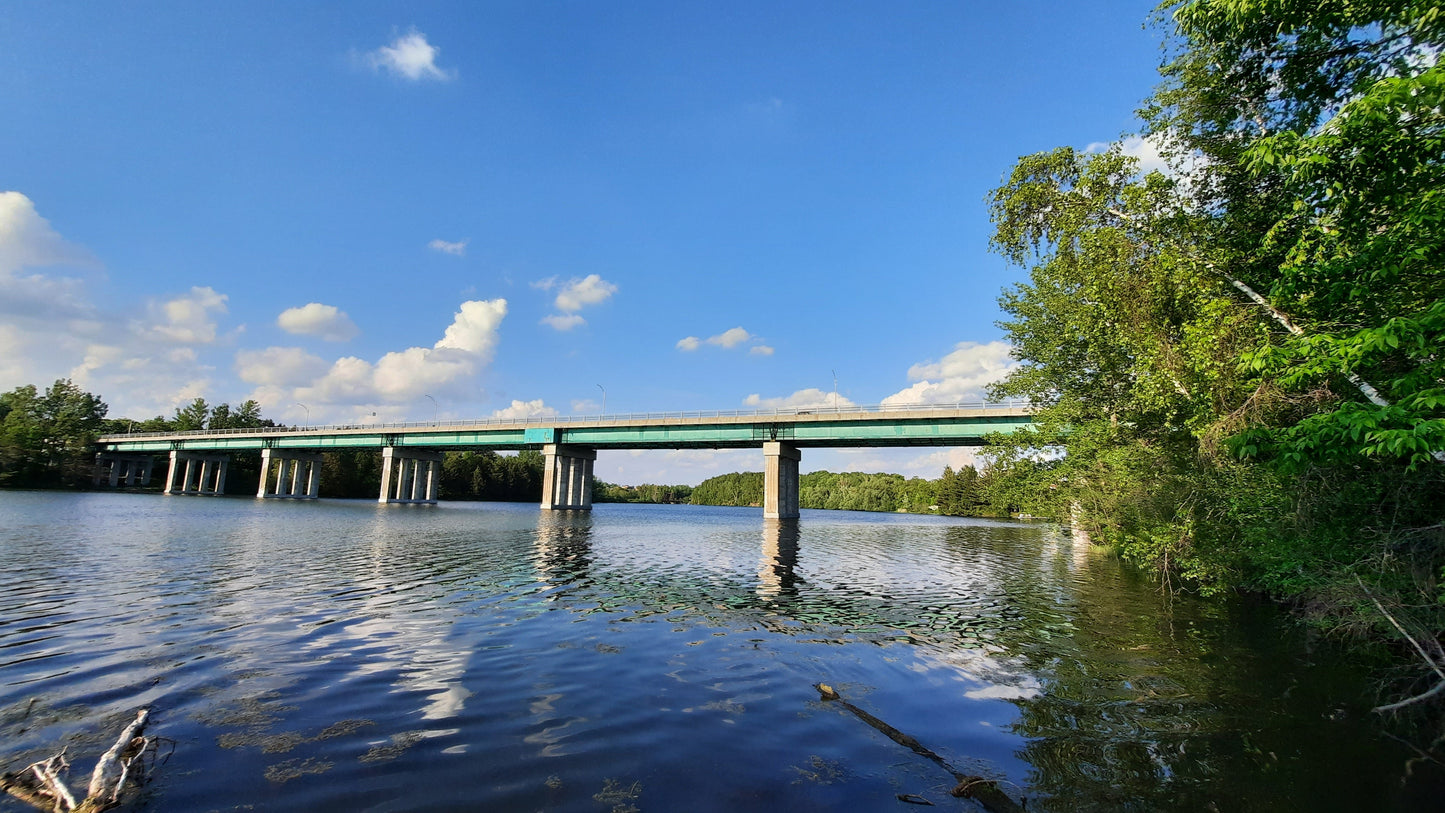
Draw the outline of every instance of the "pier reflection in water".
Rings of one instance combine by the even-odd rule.
[[[1113,559],[1076,545],[1053,525],[807,511],[801,520],[765,522],[750,509],[602,505],[590,514],[481,503],[401,508],[358,502],[289,503],[104,495],[0,494],[0,739],[20,766],[66,742],[82,764],[106,745],[110,722],[144,703],[155,707],[157,732],[179,743],[147,800],[152,809],[314,809],[787,810],[893,809],[901,792],[966,809],[946,794],[952,779],[835,706],[820,703],[812,685],[821,681],[965,770],[996,776],[1040,810],[1340,809],[1428,809],[1438,789],[1424,765],[1402,786],[1399,769],[1409,755],[1371,726],[1363,677],[1326,646],[1309,644],[1267,605],[1168,598]]]

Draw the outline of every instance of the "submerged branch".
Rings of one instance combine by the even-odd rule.
[[[957,784],[951,792],[954,797],[971,798],[993,813],[1021,813],[1024,809],[998,788],[996,782],[977,775],[968,775],[956,770],[940,756],[923,745],[915,738],[902,732],[864,710],[842,699],[840,694],[829,685],[820,683],[815,686],[824,701],[837,702],[860,719],[895,742],[936,763],[955,778]]]
[[[98,813],[116,806],[128,783],[137,784],[145,779],[144,772],[135,770],[138,764],[143,767],[146,756],[155,752],[158,738],[141,736],[149,716],[148,709],[141,709],[134,720],[124,729],[115,743],[98,761],[93,771],[85,799],[78,801],[63,779],[70,766],[63,751],[42,762],[33,763],[22,772],[0,774],[0,790],[43,810],[59,813]]]
[[[1398,702],[1375,707],[1371,710],[1378,713],[1394,711],[1425,700],[1445,691],[1445,669],[1414,637],[1410,635],[1400,623],[1367,588],[1357,575],[1356,580],[1364,594],[1372,601],[1379,611],[1412,646],[1421,658],[1440,679],[1439,683],[1427,691]]]

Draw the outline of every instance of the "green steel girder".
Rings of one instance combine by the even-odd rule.
[[[799,447],[982,446],[987,433],[1019,431],[1033,425],[1027,415],[977,415],[965,417],[907,418],[881,416],[864,420],[761,421],[749,423],[660,422],[653,424],[556,427],[553,436],[556,443],[605,449],[758,448],[767,440],[781,440]],[[251,435],[183,436],[129,440],[115,436],[101,440],[99,449],[112,452],[243,451],[266,448],[320,451],[338,449],[377,448],[388,446],[459,450],[482,448],[501,450],[540,448],[538,431],[519,428],[495,429],[442,429],[398,431],[316,430]]]

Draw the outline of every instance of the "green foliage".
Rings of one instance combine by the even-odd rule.
[[[801,508],[892,512],[937,513],[965,516],[991,516],[1007,512],[989,498],[990,478],[969,466],[956,473],[947,466],[940,480],[906,478],[897,474],[817,471],[799,477],[799,499]],[[761,506],[764,486],[764,474],[760,472],[742,472],[711,477],[691,490],[690,503],[701,505]]]
[[[0,395],[0,487],[73,487],[89,482],[93,469],[93,441],[104,428],[107,406],[98,396],[82,391],[68,379],[60,379],[40,394],[34,385],[25,385]]]
[[[447,453],[443,464],[438,497],[450,500],[472,500],[537,502],[542,492],[544,459],[540,452],[529,450],[523,451],[514,456],[503,456],[489,450]]]
[[[685,485],[664,485],[646,484],[635,486],[617,485],[594,479],[593,484],[593,502],[668,504],[689,504],[693,488]]]
[[[1073,518],[1097,539],[1166,577],[1208,591],[1241,586],[1309,599],[1315,608],[1343,607],[1358,599],[1357,576],[1408,603],[1437,600],[1443,553],[1436,534],[1445,494],[1445,190],[1445,75],[1436,58],[1445,44],[1445,16],[1435,4],[1394,0],[1194,0],[1160,11],[1176,36],[1161,86],[1143,106],[1147,134],[1175,164],[1175,175],[1141,175],[1121,153],[1084,154],[1065,148],[1022,158],[991,200],[997,251],[1030,270],[1029,281],[1002,294],[1006,330],[1024,367],[994,389],[994,396],[1030,397],[1040,407],[1038,432],[998,438],[989,499],[1022,510]]]

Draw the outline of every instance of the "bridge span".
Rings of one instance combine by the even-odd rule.
[[[765,466],[764,517],[798,517],[798,472],[802,449],[848,447],[980,446],[989,434],[1022,430],[1033,424],[1029,405],[1017,402],[917,406],[829,407],[812,409],[654,413],[544,418],[356,424],[106,435],[98,439],[96,484],[148,484],[157,453],[169,455],[165,494],[219,494],[224,491],[230,453],[260,451],[262,462],[257,497],[315,499],[319,490],[321,452],[345,449],[380,449],[383,455],[381,503],[434,503],[443,451],[540,449],[545,459],[542,509],[591,510],[592,472],[598,450],[762,448]]]

